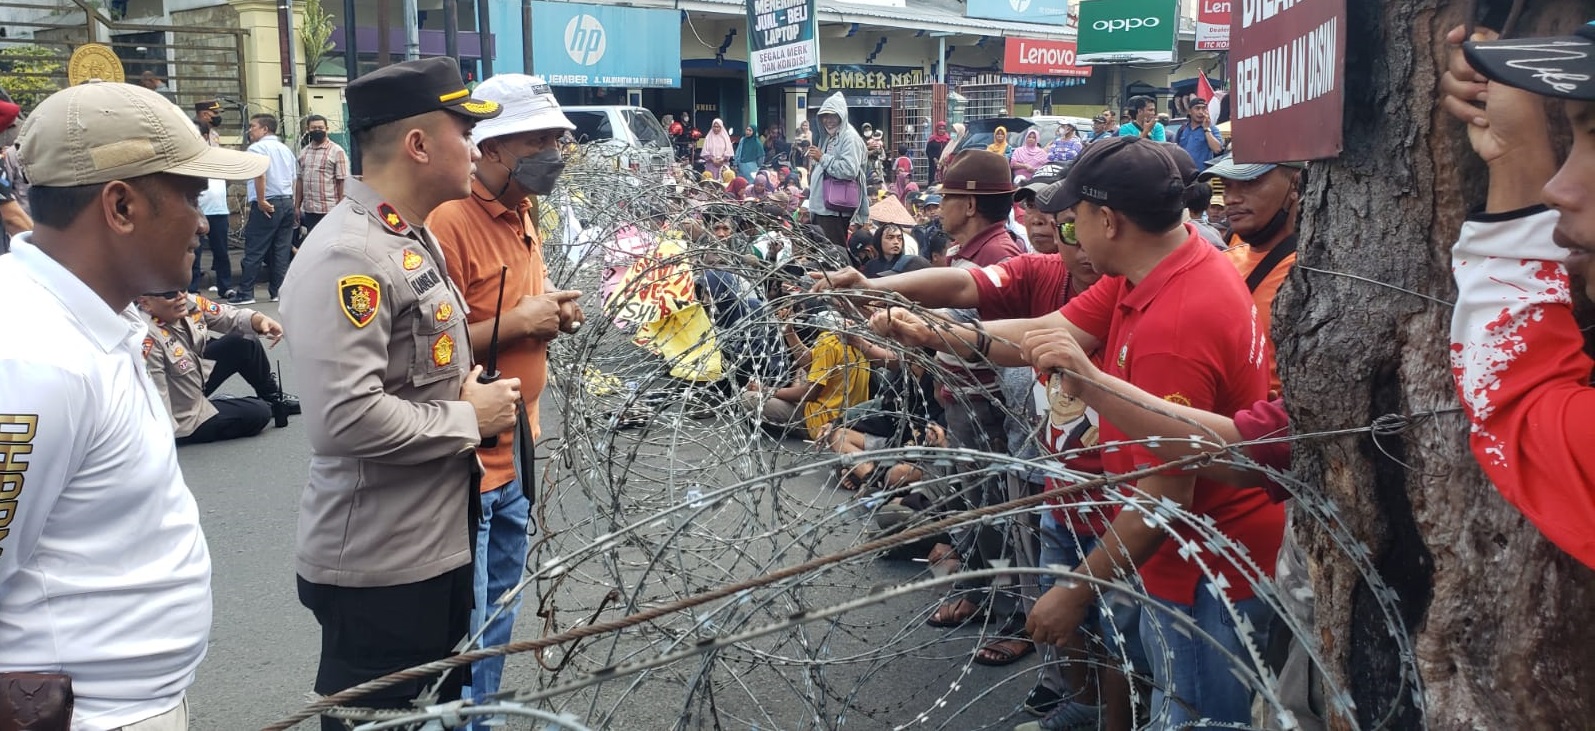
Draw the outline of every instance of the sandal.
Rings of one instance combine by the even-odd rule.
[[[876,475],[877,467],[873,462],[864,462],[847,471],[842,477],[838,485],[839,488],[851,491],[859,491],[864,489]],[[861,472],[859,471],[867,466],[867,471]]]
[[[938,543],[931,550],[926,559],[934,575],[942,576],[957,572],[962,568],[961,559],[954,548],[950,544]]]
[[[994,635],[995,639],[977,649],[972,660],[977,664],[988,666],[1005,666],[1015,663],[1035,651],[1035,645],[1030,639],[1026,629],[1024,615],[1017,614],[1010,617]]]
[[[944,601],[926,620],[926,625],[938,628],[950,628],[959,627],[984,617],[983,607],[968,599],[960,597]]]

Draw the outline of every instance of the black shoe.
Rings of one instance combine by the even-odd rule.
[[[280,406],[287,415],[300,415],[302,412],[300,401],[295,396],[280,392],[280,391],[274,394],[269,394],[262,397],[267,403],[272,405],[274,409]]]
[[[251,295],[241,291],[236,293],[227,300],[230,305],[237,306],[256,304],[256,299]]]

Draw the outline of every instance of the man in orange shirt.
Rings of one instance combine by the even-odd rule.
[[[505,378],[519,378],[533,437],[537,434],[538,399],[547,379],[547,344],[561,332],[572,332],[582,319],[575,291],[555,291],[547,279],[534,196],[549,194],[563,169],[558,143],[562,133],[574,129],[543,79],[519,74],[501,74],[485,80],[474,93],[477,99],[497,101],[505,109],[498,119],[472,129],[472,138],[482,151],[472,181],[472,196],[440,205],[426,221],[445,251],[447,274],[466,297],[470,339],[477,363],[485,360],[498,319],[498,367]],[[482,646],[502,644],[510,639],[518,604],[513,603],[482,630],[498,599],[517,584],[525,569],[532,487],[517,480],[514,461],[516,446],[511,431],[493,448],[478,450],[484,471],[481,487],[481,516],[475,543],[475,606],[472,617],[472,633],[481,633]],[[470,694],[479,699],[498,690],[503,658],[491,658],[473,664]],[[498,312],[502,280],[504,311]]]
[[[1232,234],[1231,246],[1225,253],[1238,269],[1253,297],[1259,326],[1267,338],[1270,389],[1280,392],[1280,382],[1274,356],[1274,346],[1271,334],[1271,308],[1276,295],[1295,263],[1304,163],[1258,164],[1237,164],[1230,155],[1212,164],[1198,179],[1203,182],[1222,178],[1224,208]]]

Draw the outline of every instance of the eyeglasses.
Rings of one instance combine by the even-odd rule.
[[[168,300],[177,298],[182,293],[178,290],[171,290],[162,292],[145,293],[144,296]]]
[[[1057,229],[1060,242],[1071,247],[1078,247],[1080,244],[1077,238],[1075,225],[1074,222],[1058,223]]]

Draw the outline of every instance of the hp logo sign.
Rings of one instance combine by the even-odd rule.
[[[564,30],[564,46],[567,54],[577,65],[590,66],[600,61],[606,50],[607,35],[605,29],[598,19],[590,15],[583,14],[572,18],[567,24]]]
[[[1023,13],[1031,5],[1031,0],[1009,0],[1009,4],[1015,12]]]

